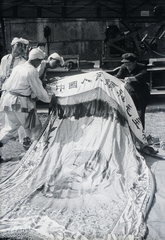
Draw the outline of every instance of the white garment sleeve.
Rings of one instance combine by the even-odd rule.
[[[43,60],[37,69],[39,73],[39,77],[41,77],[45,70],[46,66],[46,62],[47,61]]]
[[[1,62],[0,65],[0,75],[2,75],[2,71]]]
[[[28,78],[30,87],[31,87],[32,91],[38,99],[44,102],[48,102],[46,103],[50,102],[50,98],[46,90],[43,88],[41,80],[39,79],[39,75],[37,69],[36,69],[31,73],[30,73]]]
[[[6,64],[7,60],[7,55],[5,55],[1,60],[1,75],[5,77],[6,77],[7,72],[6,71],[6,66],[7,62]]]

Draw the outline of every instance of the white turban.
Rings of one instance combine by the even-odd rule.
[[[37,48],[35,48],[31,50],[29,54],[29,60],[40,59],[44,59],[45,57],[45,53],[41,50]]]
[[[20,43],[28,45],[29,43],[29,41],[25,39],[16,37],[12,40],[11,44],[12,46],[16,44],[16,43]]]
[[[48,58],[50,61],[50,57],[51,58],[58,60],[59,60],[61,66],[63,66],[65,62],[64,61],[63,57],[62,57],[58,54],[56,53],[51,54]]]
[[[17,43],[22,43],[21,39],[17,37],[16,37],[12,40],[11,44],[12,46],[16,44]]]
[[[21,42],[26,45],[30,44],[28,43],[30,42],[26,39],[22,38],[20,38]]]

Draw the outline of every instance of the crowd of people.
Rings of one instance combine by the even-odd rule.
[[[1,73],[0,77],[1,89],[0,112],[1,113],[0,120],[0,141],[2,145],[18,135],[20,126],[24,127],[25,135],[25,139],[32,141],[37,137],[42,127],[41,123],[37,115],[36,100],[40,100],[47,103],[52,99],[48,93],[46,75],[48,68],[55,68],[59,66],[64,66],[64,60],[59,54],[55,52],[48,56],[44,53],[45,45],[38,45],[33,49],[29,47],[29,41],[25,39],[15,37],[11,43],[12,52],[4,56],[1,61]],[[150,96],[148,85],[146,81],[146,75],[147,73],[145,65],[137,62],[136,56],[132,53],[127,53],[122,55],[122,64],[116,76],[119,79],[125,82],[125,87],[131,96],[138,111],[144,129],[145,127],[145,110]]]

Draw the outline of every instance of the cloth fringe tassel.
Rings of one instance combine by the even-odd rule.
[[[100,100],[94,100],[87,102],[71,105],[61,105],[57,103],[55,99],[51,103],[51,105],[49,109],[49,112],[53,111],[55,115],[57,113],[60,119],[72,117],[74,116],[76,120],[77,119],[81,118],[86,116],[89,117],[93,116],[107,118],[105,119],[111,118],[113,122],[114,118],[115,119],[120,122],[121,125],[124,126],[126,122],[126,120],[124,116],[116,109],[109,105],[109,103],[99,99]]]

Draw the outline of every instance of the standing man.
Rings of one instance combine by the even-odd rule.
[[[24,48],[23,50],[24,44],[29,44],[29,41],[25,39],[16,37],[12,40],[11,44],[12,50],[11,54],[8,54],[3,57],[1,61],[1,67],[0,84],[0,91],[2,88],[2,86],[8,77],[10,76],[13,69],[15,67],[20,64],[22,64],[26,62],[26,59],[22,56],[24,53]],[[2,126],[2,116],[0,116],[0,130]]]
[[[27,60],[22,56],[23,54],[23,48],[24,44],[28,42],[28,40],[20,38],[15,37],[12,41],[11,44],[12,50],[11,54],[8,54],[3,57],[1,61],[1,84],[3,84],[6,79],[10,76],[12,71],[14,67],[25,62]]]
[[[0,114],[2,114],[2,124],[3,126],[0,133],[0,140],[3,144],[7,142],[12,138],[18,136],[18,131],[21,126],[26,130],[26,136],[30,138],[31,140],[35,140],[40,132],[42,125],[38,117],[36,109],[36,105],[32,98],[37,98],[42,101],[48,103],[50,102],[50,98],[46,90],[43,88],[41,80],[39,79],[39,75],[37,69],[41,62],[44,58],[44,52],[36,48],[30,51],[29,56],[29,60],[23,64],[16,66],[13,70],[10,76],[6,81],[2,88],[4,92],[1,99],[0,104]]]
[[[139,114],[143,127],[145,127],[145,110],[149,100],[150,95],[148,83],[147,85],[147,70],[145,65],[137,62],[136,57],[133,53],[126,53],[122,55],[122,61],[121,61],[123,64],[120,68],[116,76],[116,77],[120,79],[124,79],[125,83],[125,87],[131,96],[133,100]]]
[[[24,60],[28,60],[29,53],[30,51],[30,46],[29,48],[30,42],[29,41],[23,38],[20,38],[21,42],[22,40],[23,46],[23,52],[22,56],[26,59]]]

